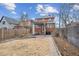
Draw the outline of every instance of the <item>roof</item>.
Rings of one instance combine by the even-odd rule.
[[[10,24],[16,24],[20,23],[16,20],[12,18],[7,17],[3,16],[5,17],[1,18],[0,22],[4,19]]]
[[[4,16],[2,16],[0,22],[3,20]]]
[[[53,22],[54,21],[54,17],[53,16],[51,17],[47,17],[37,18],[33,21],[36,23],[44,23]],[[50,19],[52,20],[49,20]]]
[[[47,19],[51,19],[49,18],[54,19],[54,17],[42,17],[40,18],[35,18],[35,20]]]

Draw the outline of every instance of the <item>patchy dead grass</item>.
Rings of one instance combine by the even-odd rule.
[[[64,38],[54,37],[54,39],[58,47],[58,48],[62,55],[67,56],[79,56],[79,48],[76,47],[71,44],[65,40],[62,39]]]
[[[4,43],[1,43],[0,46],[0,55],[4,56],[8,55],[6,56],[10,55],[11,56],[17,56],[17,55],[21,56],[19,55],[23,56],[27,55],[28,56],[32,56],[35,55],[33,56],[38,55],[38,56],[42,55],[40,56],[49,55],[49,50],[50,52],[49,48],[49,44],[47,40],[41,40],[43,39],[38,40],[32,39],[22,39],[24,40],[20,39],[22,40],[16,40]]]

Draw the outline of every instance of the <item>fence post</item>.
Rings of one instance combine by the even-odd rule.
[[[4,29],[2,27],[2,41],[4,38]]]

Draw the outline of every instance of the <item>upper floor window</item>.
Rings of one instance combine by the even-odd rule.
[[[5,21],[3,21],[3,24],[5,24]]]

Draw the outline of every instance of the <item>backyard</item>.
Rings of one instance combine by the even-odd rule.
[[[58,51],[57,53],[55,46],[54,48],[54,42],[53,44],[52,37],[50,36],[37,36],[34,38],[26,38],[20,39],[22,38],[11,39],[11,42],[10,40],[6,42],[0,43],[0,55],[4,56],[9,55],[16,56],[17,55],[21,56],[19,55],[23,56],[27,55],[28,56],[33,56],[37,55],[40,56],[53,55],[58,55]],[[51,43],[51,44],[50,45],[50,43]]]

